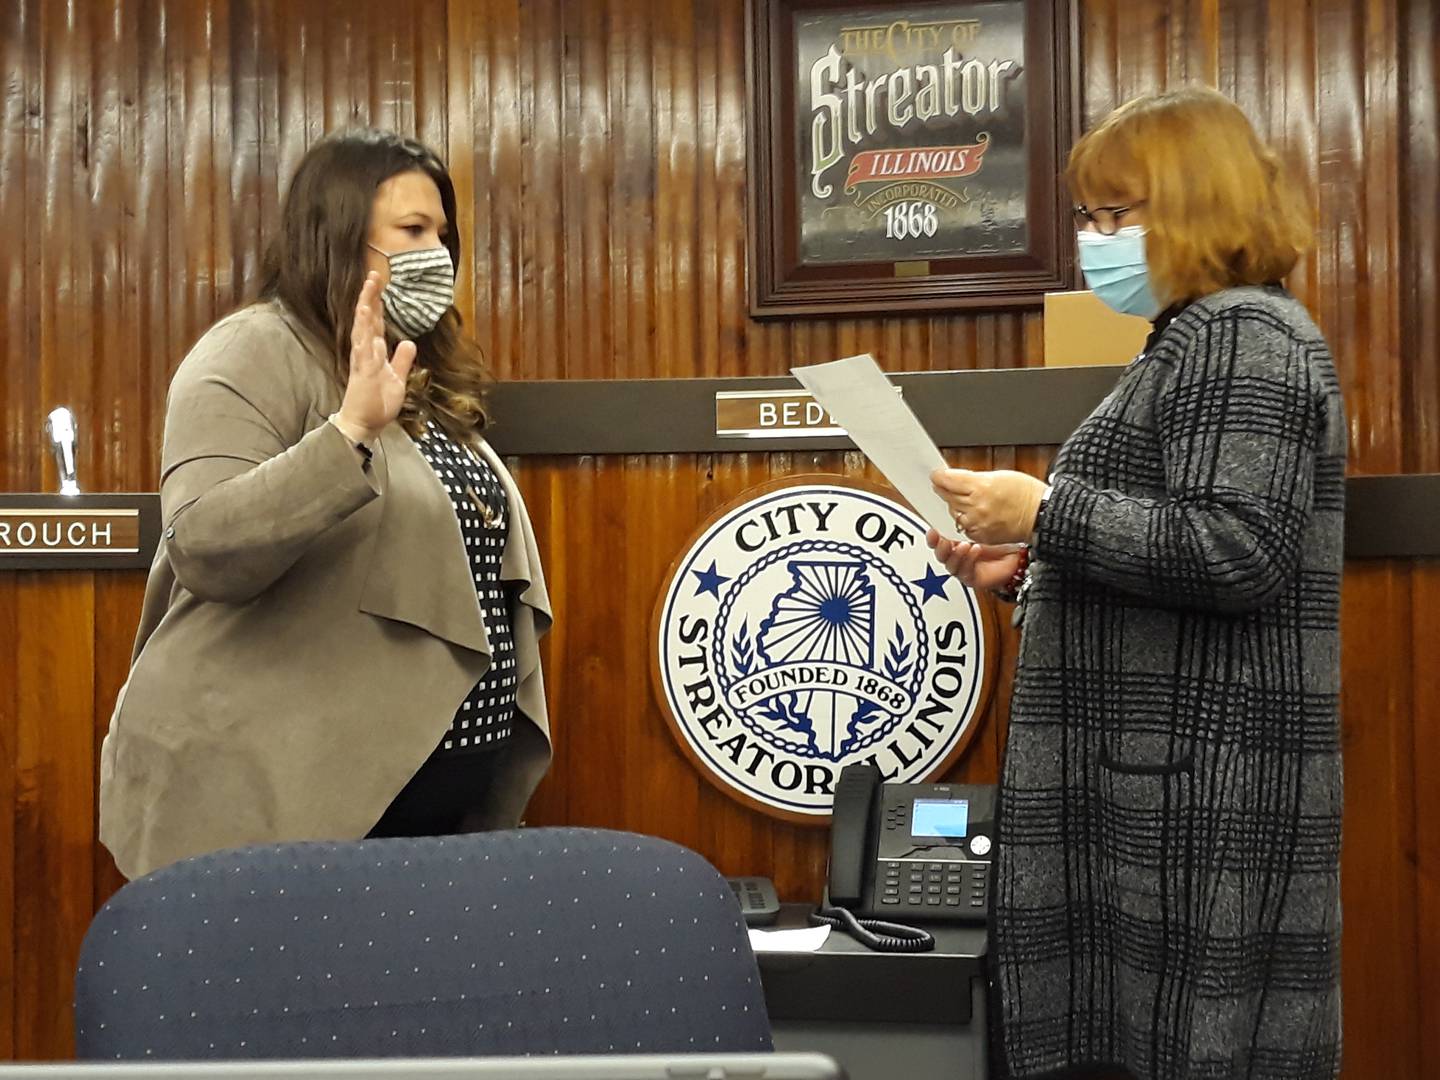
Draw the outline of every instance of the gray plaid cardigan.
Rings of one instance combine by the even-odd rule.
[[[1091,1061],[1123,1065],[1145,1080],[1307,1080],[1334,1077],[1340,1056],[1339,875],[1341,784],[1338,709],[1344,470],[1347,433],[1338,381],[1324,340],[1300,304],[1278,287],[1232,289],[1197,300],[1160,327],[1108,396],[1059,451],[1052,474],[1053,491],[1038,526],[1003,773],[992,946],[999,1034],[1011,1074],[1028,1077]]]

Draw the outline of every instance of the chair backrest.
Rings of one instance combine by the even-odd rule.
[[[656,838],[601,830],[554,827],[436,838],[288,844],[231,850],[188,859],[124,886],[98,913],[85,938],[76,983],[77,1050],[82,1059],[274,1058],[764,1051],[771,1048],[770,1030],[755,960],[733,894],[715,869],[693,852]]]

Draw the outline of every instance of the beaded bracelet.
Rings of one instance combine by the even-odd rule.
[[[1027,544],[1019,549],[1019,560],[1015,571],[1003,587],[995,590],[996,595],[1005,602],[1013,603],[1017,601],[1027,577],[1030,563],[1030,549]]]

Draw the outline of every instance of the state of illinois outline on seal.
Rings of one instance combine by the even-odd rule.
[[[990,605],[945,572],[925,543],[927,525],[917,514],[876,486],[841,477],[807,475],[749,489],[711,516],[674,563],[656,605],[653,628],[655,690],[681,748],[714,785],[746,805],[783,819],[824,824],[831,812],[835,779],[846,764],[872,761],[889,781],[921,781],[939,775],[957,759],[973,736],[988,695],[995,658]]]

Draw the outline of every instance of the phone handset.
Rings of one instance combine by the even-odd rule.
[[[845,767],[836,781],[833,805],[826,903],[853,909],[860,906],[866,887],[866,870],[872,865],[878,803],[882,776],[877,766],[858,764]]]

